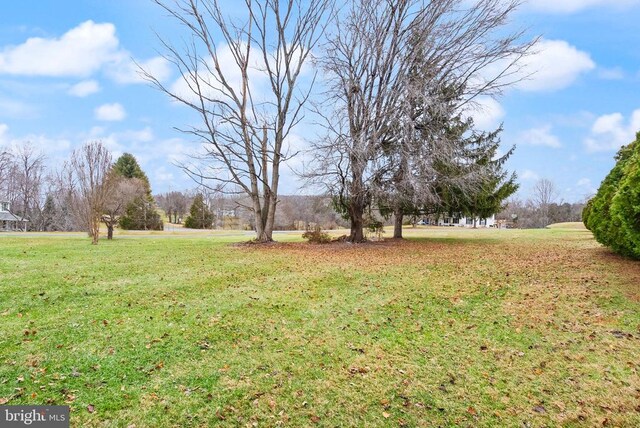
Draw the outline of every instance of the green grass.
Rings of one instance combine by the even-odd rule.
[[[0,404],[70,404],[72,426],[164,427],[211,426],[551,426],[640,426],[640,265],[615,256],[596,244],[588,231],[562,227],[536,231],[441,228],[407,229],[408,242],[319,246],[293,242],[270,246],[232,246],[245,235],[207,233],[177,236],[131,234],[93,247],[81,236],[30,237],[0,235]],[[299,241],[298,234],[277,235],[278,240]]]

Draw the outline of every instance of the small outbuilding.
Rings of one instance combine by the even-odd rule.
[[[19,217],[15,215],[10,212],[10,203],[5,201],[0,201],[0,231],[25,231],[26,233],[28,220]]]

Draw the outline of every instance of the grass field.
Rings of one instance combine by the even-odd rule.
[[[526,231],[512,230],[407,229],[408,241],[318,246],[289,242],[267,246],[231,245],[248,237],[241,234],[127,236],[92,247],[84,236],[0,236],[0,404],[66,404],[72,407],[72,426],[118,427],[279,426],[473,426],[488,427],[599,426],[640,427],[640,264],[617,257],[595,243],[589,231],[566,225],[554,229]],[[277,235],[281,241],[296,241],[298,234]]]

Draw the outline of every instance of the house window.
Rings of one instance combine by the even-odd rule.
[[[9,203],[7,202],[1,202],[0,205],[0,211],[9,211]]]
[[[460,219],[458,218],[454,218],[453,220],[453,224],[458,224],[460,223]]]
[[[473,223],[473,219],[471,218],[466,218],[466,225],[472,225]]]

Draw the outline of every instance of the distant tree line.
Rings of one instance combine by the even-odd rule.
[[[81,230],[82,228],[71,212],[72,201],[69,190],[65,184],[63,171],[49,171],[46,167],[46,156],[31,143],[27,142],[12,148],[0,149],[0,199],[10,202],[11,212],[20,217],[28,220],[27,229],[33,231],[66,231]]]
[[[230,196],[222,192],[216,192],[203,187],[192,190],[182,191],[172,191],[154,196],[159,206],[166,214],[171,224],[181,224],[188,228],[207,229],[243,229],[254,230],[254,218],[251,209],[246,206],[249,200],[241,196]],[[335,210],[330,196],[314,195],[280,195],[278,199],[278,209],[274,222],[274,230],[304,230],[318,226],[324,229],[334,229],[348,225]]]
[[[558,191],[555,184],[549,179],[542,178],[535,183],[530,198],[523,200],[514,197],[509,199],[503,210],[497,214],[496,218],[503,221],[506,221],[508,225],[518,228],[543,228],[551,224],[569,222],[581,222],[582,211],[585,204],[584,202],[568,202],[558,201]]]
[[[133,155],[125,153],[113,163],[111,154],[101,142],[90,142],[75,150],[59,168],[47,168],[45,155],[31,144],[25,143],[14,148],[0,151],[0,199],[8,201],[14,214],[28,220],[27,229],[31,231],[87,231],[96,243],[101,222],[107,226],[109,240],[113,237],[113,229],[118,226],[124,229],[145,230],[162,230],[163,224],[151,191],[149,180]]]

